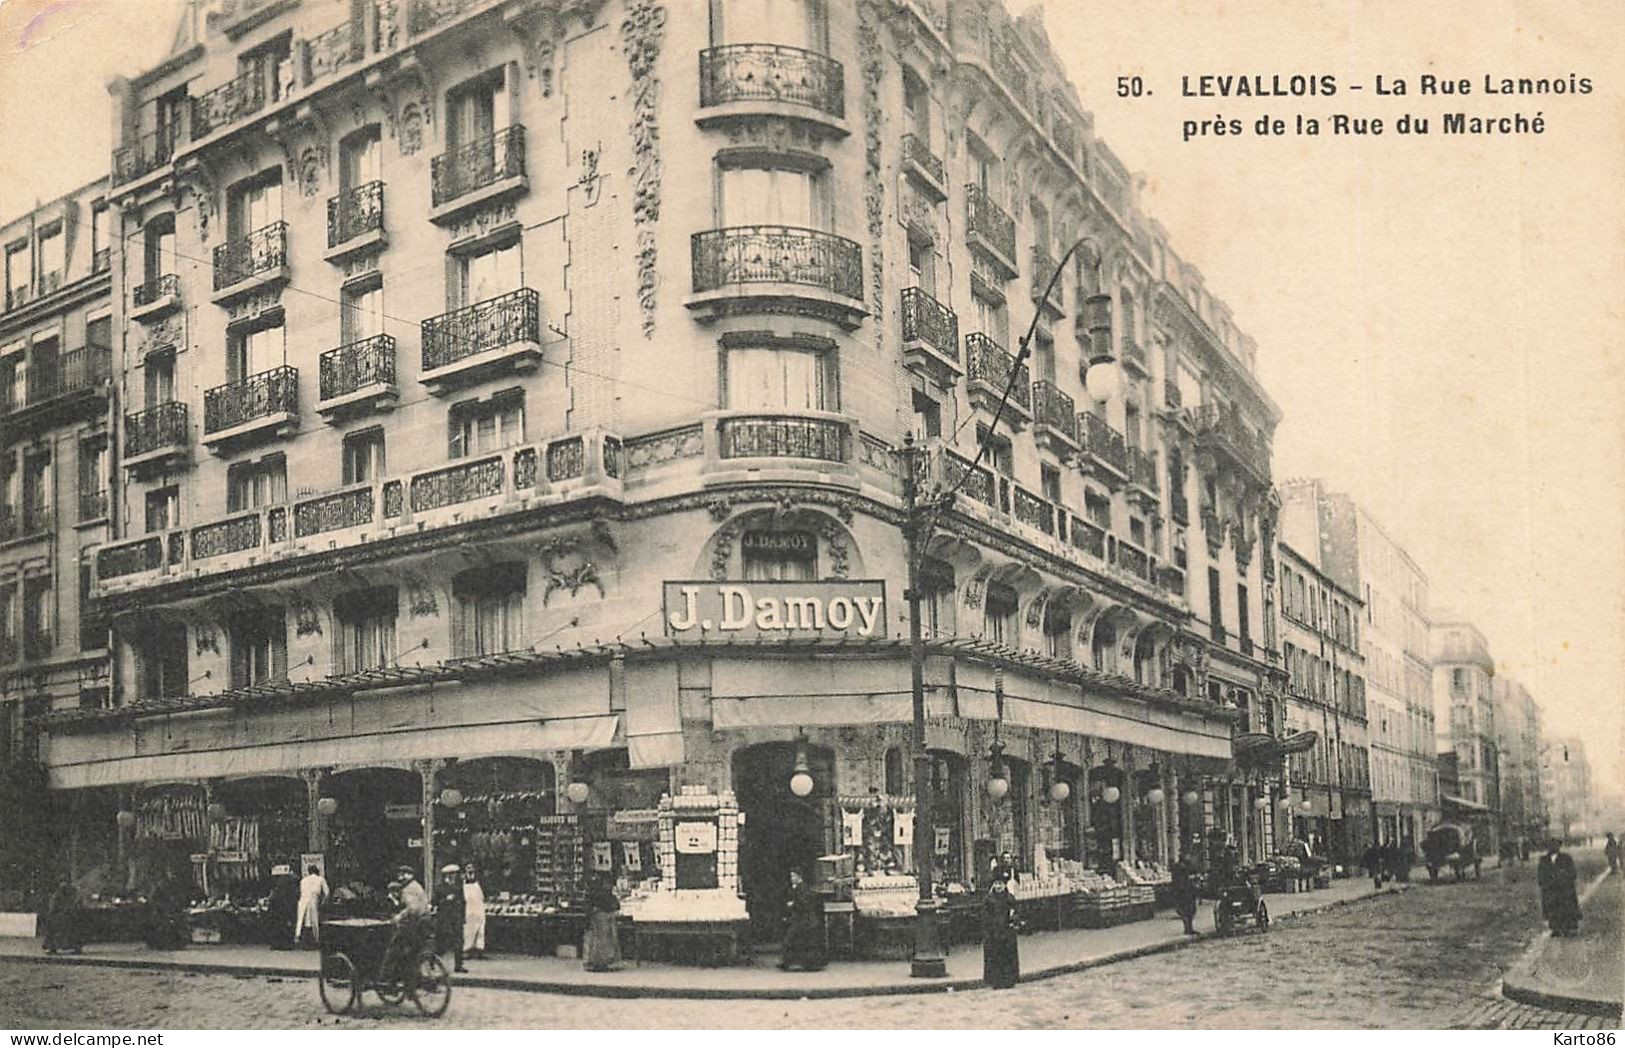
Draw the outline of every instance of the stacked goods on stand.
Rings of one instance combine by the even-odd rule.
[[[1018,914],[1028,927],[1035,930],[1058,930],[1068,924],[1073,912],[1073,885],[1052,866],[1051,872],[1044,875],[1017,874],[1010,884],[1010,891],[1016,901]]]
[[[537,821],[535,841],[535,892],[560,909],[583,909],[585,891],[583,846],[579,822],[575,815],[541,816]]]
[[[1086,928],[1101,928],[1114,926],[1134,919],[1130,914],[1131,901],[1128,887],[1119,884],[1107,875],[1088,870],[1077,882],[1080,898],[1077,909],[1079,923]]]
[[[1142,861],[1134,863],[1118,863],[1116,872],[1118,879],[1128,886],[1131,913],[1130,920],[1140,920],[1151,919],[1154,915],[1159,887],[1171,885],[1172,876],[1170,871],[1151,861]]]
[[[918,882],[913,875],[895,874],[866,874],[857,876],[852,895],[857,921],[854,938],[856,948],[861,956],[899,959],[908,957],[912,951],[913,929],[919,889]]]

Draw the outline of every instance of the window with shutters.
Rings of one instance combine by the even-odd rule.
[[[285,679],[287,675],[287,645],[285,615],[282,606],[272,606],[239,613],[232,618],[229,631],[231,652],[231,683],[234,688],[247,687]]]
[[[456,459],[486,453],[525,442],[525,406],[522,390],[501,391],[485,401],[473,401],[454,405],[450,412],[449,457]]]
[[[153,626],[140,637],[136,647],[137,699],[143,701],[184,696],[189,690],[187,632],[183,623],[161,622]]]
[[[523,610],[526,582],[526,565],[521,562],[495,564],[462,572],[454,578],[453,650],[457,657],[467,657],[496,654],[524,647]]]
[[[342,445],[342,483],[346,485],[370,482],[379,478],[385,472],[385,435],[382,427],[372,427],[345,435]]]
[[[397,657],[396,638],[397,631],[398,595],[396,588],[385,586],[350,592],[340,595],[334,602],[334,668],[336,673],[350,673],[391,666]]]

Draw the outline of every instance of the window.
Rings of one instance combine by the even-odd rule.
[[[282,366],[285,362],[284,331],[280,318],[272,325],[249,329],[239,328],[228,333],[228,382],[235,384]]]
[[[20,653],[19,637],[20,633],[20,625],[18,607],[18,588],[15,579],[0,582],[0,662],[9,663],[15,661]]]
[[[79,520],[83,521],[99,519],[107,514],[105,502],[108,446],[106,436],[99,436],[80,441],[79,445],[78,470]]]
[[[913,239],[911,236],[908,241],[909,265],[912,285],[934,297],[936,293],[934,245],[930,241]]]
[[[39,235],[39,253],[40,289],[42,293],[48,293],[57,289],[62,284],[65,271],[65,255],[63,230],[60,223],[47,230],[43,230]]]
[[[942,431],[941,416],[941,408],[939,402],[921,390],[916,389],[912,391],[912,401],[914,420],[913,432],[917,439],[922,440],[941,436]]]
[[[23,618],[25,657],[31,659],[47,658],[53,649],[52,625],[54,620],[51,577],[44,575],[25,577],[23,585]]]
[[[15,308],[27,302],[30,298],[31,278],[31,255],[28,241],[24,240],[6,247],[5,259],[7,304],[8,309]]]
[[[382,427],[374,427],[346,435],[342,443],[342,483],[346,485],[364,483],[378,479],[385,472],[385,435]]]
[[[110,349],[112,345],[112,319],[109,315],[88,320],[86,326],[86,345],[102,349]]]
[[[94,272],[99,272],[107,267],[109,256],[108,225],[108,209],[105,202],[97,201],[91,208],[91,246]]]
[[[252,78],[257,81],[265,99],[272,101],[280,100],[292,90],[294,83],[294,72],[291,54],[291,34],[284,34],[238,57],[239,77]]]
[[[94,565],[96,550],[82,550],[79,556],[78,571],[79,647],[82,652],[103,649],[108,646],[108,631],[105,620],[91,611],[93,585],[95,576]]]
[[[141,701],[185,696],[189,692],[187,632],[183,623],[159,622],[143,633],[136,644],[137,695]]]
[[[1143,549],[1146,545],[1146,523],[1141,517],[1131,516],[1129,520],[1129,526],[1130,538],[1133,544]]]
[[[1244,653],[1250,652],[1251,646],[1249,603],[1249,593],[1246,585],[1238,584],[1237,589],[1238,613],[1238,632],[1241,648]]]
[[[518,389],[498,394],[487,400],[456,405],[451,410],[449,456],[454,459],[481,454],[524,442],[525,436],[525,415],[523,394]]]
[[[154,217],[145,227],[143,233],[143,259],[145,280],[150,284],[162,276],[177,272],[176,254],[175,216],[172,212]]]
[[[498,132],[510,127],[511,116],[505,67],[499,67],[460,85],[448,92],[446,109],[448,146],[453,149],[491,138]],[[494,153],[491,161],[496,164]]]
[[[931,557],[921,564],[918,581],[922,592],[922,618],[927,636],[934,637],[952,636],[955,631],[956,611],[954,570],[948,563]]]
[[[52,504],[50,458],[48,453],[30,451],[24,454],[22,481],[22,508],[25,534],[49,530],[49,512]]]
[[[1142,442],[1143,430],[1140,410],[1136,404],[1129,402],[1125,407],[1124,438],[1130,448],[1143,448]]]
[[[234,464],[228,468],[228,512],[236,512],[272,505],[287,501],[285,456],[277,454],[255,462]]]
[[[718,219],[721,226],[779,225],[815,229],[828,228],[828,209],[824,190],[825,182],[821,172],[793,166],[724,166],[719,173]]]
[[[834,355],[823,350],[779,346],[775,347],[740,347],[726,350],[724,381],[727,407],[734,409],[838,410],[839,402],[834,371]]]
[[[884,773],[885,793],[892,796],[901,796],[906,788],[904,752],[900,747],[889,747],[884,753]]]
[[[1459,668],[1452,669],[1452,687],[1454,691],[1463,692],[1467,689],[1467,677],[1465,669]]]
[[[828,48],[827,22],[823,0],[711,0],[711,31],[713,44],[750,43],[773,43],[824,53]]]
[[[382,155],[380,129],[378,125],[371,125],[345,137],[340,144],[340,191],[346,193],[380,180]]]
[[[981,140],[971,135],[967,135],[967,142],[974,184],[992,201],[997,202],[1002,200],[1002,181],[1000,174],[998,157]]]
[[[147,533],[159,532],[180,526],[178,487],[172,485],[146,492],[145,500],[145,524]]]
[[[1070,659],[1072,654],[1071,638],[1072,624],[1070,609],[1052,600],[1046,607],[1044,622],[1044,653],[1052,658]]]
[[[174,401],[175,355],[171,352],[159,352],[147,355],[142,362],[143,377],[145,396],[145,404],[148,409]]]
[[[1085,515],[1090,521],[1103,530],[1110,531],[1112,527],[1112,503],[1108,496],[1092,490],[1085,490]]]
[[[333,661],[335,673],[350,673],[391,666],[396,658],[396,633],[398,602],[397,589],[385,586],[342,594],[334,602],[335,632]]]
[[[979,443],[987,447],[988,451],[985,459],[996,472],[1006,477],[1013,476],[1013,452],[1010,440],[1002,435],[994,435],[985,425],[978,425],[977,434]]]
[[[984,637],[996,643],[1014,646],[1018,638],[1018,600],[1016,592],[1009,586],[998,583],[990,583],[986,592]]]
[[[1033,357],[1032,374],[1036,379],[1054,384],[1056,380],[1056,357],[1053,337],[1040,331],[1036,333],[1033,342]]]
[[[905,67],[902,73],[904,106],[910,131],[924,148],[929,149],[932,141],[930,119],[930,101],[928,89],[922,79],[911,69]]]
[[[345,288],[342,293],[341,326],[340,343],[346,345],[379,335],[384,332],[383,291],[380,281],[368,284]]]
[[[1007,315],[1004,303],[973,290],[972,300],[975,331],[982,333],[1003,347],[1007,337]]]
[[[523,286],[522,248],[520,240],[515,239],[502,244],[493,246],[476,253],[459,255],[456,260],[456,292],[458,297],[455,306],[467,306],[497,298]]]
[[[748,580],[809,580],[817,578],[817,539],[813,533],[801,531],[747,531],[742,536],[741,544],[744,578]]]
[[[1041,478],[1041,487],[1044,498],[1053,503],[1058,504],[1063,503],[1060,470],[1056,467],[1044,463],[1040,468]]]
[[[284,609],[278,605],[239,613],[232,617],[229,630],[231,653],[231,685],[236,689],[287,678],[286,626]]]
[[[1222,642],[1225,638],[1225,629],[1223,624],[1222,605],[1222,594],[1218,569],[1209,567],[1208,572],[1208,583],[1209,611],[1211,635],[1215,640]]]
[[[228,202],[228,234],[231,239],[239,239],[283,220],[281,169],[276,168],[266,173],[238,184],[231,189]]]
[[[1030,204],[1030,211],[1032,223],[1034,245],[1039,250],[1047,253],[1051,243],[1051,231],[1049,214],[1046,208],[1035,199]],[[1049,278],[1049,273],[1038,273],[1034,276],[1039,279],[1045,279]]]
[[[523,620],[526,571],[524,563],[504,563],[462,572],[454,580],[453,648],[456,655],[464,657],[502,653],[525,646]]]

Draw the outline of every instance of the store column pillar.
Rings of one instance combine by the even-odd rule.
[[[325,852],[327,837],[326,819],[318,810],[318,803],[321,797],[323,772],[319,769],[301,769],[299,773],[301,779],[305,782],[307,797],[307,849],[311,852],[318,853]]]
[[[1120,860],[1126,863],[1133,863],[1135,855],[1135,832],[1134,809],[1138,801],[1138,788],[1133,749],[1125,746],[1124,761],[1124,785],[1119,801],[1120,805],[1122,844]]]
[[[434,883],[436,872],[434,849],[434,820],[436,791],[435,787],[437,775],[444,762],[440,760],[432,759],[415,762],[421,781],[421,834],[421,858],[426,886]]]
[[[1080,823],[1080,860],[1087,865],[1097,860],[1095,852],[1098,847],[1092,820],[1091,799],[1091,784],[1090,774],[1093,769],[1092,745],[1090,739],[1084,738],[1083,743],[1082,774],[1076,792]]]

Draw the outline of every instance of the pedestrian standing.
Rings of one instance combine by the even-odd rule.
[[[588,924],[584,946],[584,966],[587,971],[601,972],[614,971],[620,967],[621,957],[618,934],[618,920],[620,904],[609,875],[602,873],[588,893]]]
[[[1610,872],[1619,872],[1621,858],[1621,846],[1613,832],[1607,832],[1605,839],[1605,854]]]
[[[788,897],[788,925],[783,946],[780,969],[798,968],[808,971],[822,970],[827,964],[827,948],[823,918],[822,900],[800,870],[791,870]]]
[[[1567,936],[1576,933],[1580,915],[1576,884],[1576,873],[1572,857],[1562,850],[1561,843],[1556,837],[1549,839],[1547,852],[1540,860],[1537,870],[1537,883],[1540,889],[1542,912],[1554,936]]]
[[[308,926],[313,942],[319,943],[320,910],[329,895],[329,887],[316,864],[310,864],[304,876],[300,881],[297,908],[293,933],[294,942],[297,947],[302,941],[304,932]]]
[[[463,961],[466,906],[460,865],[448,864],[441,868],[441,879],[434,898],[435,949],[437,953],[452,952],[454,960],[454,972],[466,972]]]
[[[65,879],[48,900],[45,918],[44,951],[51,954],[66,950],[77,954],[82,952],[80,904],[77,891],[71,881]]]
[[[1183,934],[1190,935],[1198,934],[1193,924],[1198,908],[1198,895],[1195,867],[1188,854],[1182,856],[1174,865],[1171,872],[1172,876],[1171,889],[1176,911],[1183,923]]]
[[[993,868],[992,880],[984,901],[982,919],[984,980],[990,988],[1001,989],[1014,987],[1019,979],[1019,958],[1017,932],[1018,921],[1014,899],[1008,889],[1008,883],[1012,875],[1011,867],[1001,864]]]
[[[463,890],[465,907],[464,928],[464,959],[484,959],[486,916],[483,888],[476,867],[471,862],[465,869]]]

